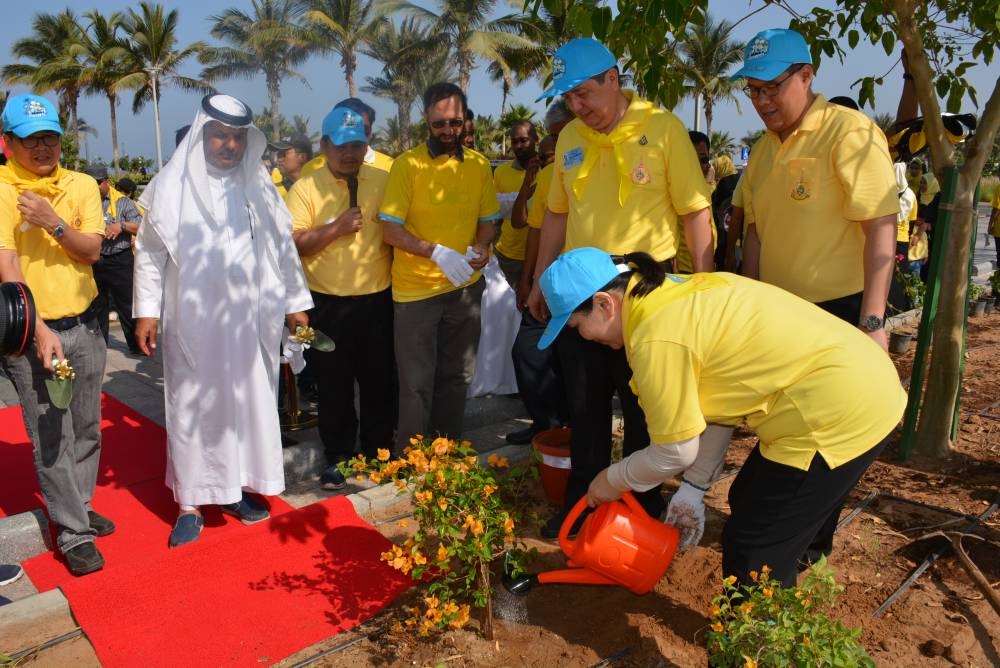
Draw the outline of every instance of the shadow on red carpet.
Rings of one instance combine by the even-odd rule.
[[[296,510],[277,497],[269,497],[272,519],[248,527],[208,506],[205,528],[199,541],[170,551],[166,541],[178,509],[164,483],[165,435],[163,429],[106,395],[102,403],[102,462],[92,507],[114,520],[118,531],[96,542],[106,559],[106,569],[81,578],[70,575],[63,561],[50,551],[23,564],[39,591],[61,587],[104,666],[265,665],[362,622],[389,604],[412,581],[380,561],[379,556],[391,543],[359,517],[344,496]],[[19,408],[0,409],[0,464],[5,483],[0,491],[0,516],[43,507]]]

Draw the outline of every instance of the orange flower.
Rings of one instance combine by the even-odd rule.
[[[804,645],[810,645],[811,643],[811,639],[807,636],[803,636],[802,643]]]
[[[443,545],[439,545],[436,557],[436,561],[440,562],[444,562],[448,560],[449,556],[448,551]]]
[[[452,443],[447,438],[439,437],[433,441],[432,446],[433,451],[436,455],[441,456],[448,454],[452,447]]]
[[[723,584],[727,586],[731,586],[736,583],[737,579],[736,577],[731,575],[727,577],[723,580]]]
[[[772,598],[773,594],[773,589],[771,588],[766,587],[762,589],[762,593],[764,597],[768,599]]]
[[[389,449],[377,449],[377,458],[379,461],[386,462],[390,459],[391,454]]]
[[[710,616],[715,617],[721,614],[721,609],[719,605],[713,604],[710,608]]]
[[[744,655],[743,657],[745,661],[743,668],[757,668],[757,662],[754,660]]]
[[[750,614],[754,607],[753,603],[747,602],[749,603],[744,603],[741,607],[741,611],[746,615]]]
[[[448,501],[446,497],[443,496],[438,499],[438,506],[441,511],[445,511],[448,507]]]
[[[766,564],[762,566],[761,571],[763,574],[767,574],[771,572],[771,570]]]
[[[719,622],[717,621],[711,624],[711,628],[714,632],[719,633],[723,632],[723,625]]]
[[[430,491],[418,491],[414,493],[414,497],[417,502],[421,504],[427,503],[431,501],[433,497],[433,493]]]
[[[505,533],[510,534],[513,532],[515,525],[513,519],[508,516],[505,520],[504,527]]]
[[[759,575],[757,571],[755,570],[751,570],[749,574],[751,579],[752,580],[756,582],[758,579]]]

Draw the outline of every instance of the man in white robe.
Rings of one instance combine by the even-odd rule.
[[[297,325],[307,325],[305,310],[313,305],[291,237],[291,217],[259,159],[267,144],[263,133],[253,125],[250,109],[234,97],[219,94],[206,96],[189,132],[172,157],[143,193],[139,203],[147,210],[136,244],[134,311],[138,344],[145,355],[154,354],[158,336],[163,352],[168,458],[166,481],[181,509],[169,541],[172,548],[197,539],[204,523],[199,507],[210,503],[248,523],[267,519],[268,513],[261,500],[246,492],[275,496],[284,490],[283,460],[276,402],[277,373],[283,321],[293,333]]]

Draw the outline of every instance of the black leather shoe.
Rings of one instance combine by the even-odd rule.
[[[89,525],[91,529],[95,530],[98,537],[102,537],[114,533],[116,526],[113,521],[92,510],[88,511]]]
[[[505,440],[510,444],[515,445],[523,445],[531,443],[533,438],[540,431],[533,426],[530,426],[524,429],[509,433],[505,436]]]
[[[105,563],[103,557],[92,540],[78,545],[66,552],[64,556],[67,562],[70,572],[77,576],[81,576],[94,572],[103,568]]]

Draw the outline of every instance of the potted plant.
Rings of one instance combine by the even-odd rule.
[[[891,331],[889,338],[889,353],[902,354],[907,352],[913,337],[913,334],[905,331]]]
[[[1000,268],[998,268],[990,276],[989,280],[994,302],[994,307],[1000,309]]]
[[[984,289],[980,286],[973,283],[970,283],[968,287],[967,296],[967,302],[969,306],[969,316],[980,316],[984,314],[985,310],[985,304],[980,299]]]

